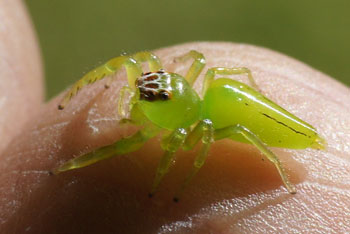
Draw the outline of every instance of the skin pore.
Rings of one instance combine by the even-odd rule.
[[[233,67],[245,66],[250,68],[263,94],[294,114],[316,127],[319,132],[328,142],[328,151],[272,149],[280,158],[297,190],[297,194],[291,196],[285,189],[274,166],[259,153],[253,146],[227,140],[219,141],[213,144],[206,163],[184,193],[180,203],[173,203],[172,197],[189,171],[200,147],[188,152],[178,151],[175,163],[161,184],[158,192],[151,200],[147,195],[151,186],[157,164],[161,156],[160,139],[152,139],[139,151],[107,160],[82,169],[69,172],[56,176],[49,176],[47,171],[80,154],[113,142],[136,131],[135,127],[118,125],[117,99],[120,88],[127,82],[124,71],[119,74],[108,90],[104,89],[104,81],[97,82],[81,91],[63,111],[58,111],[57,106],[63,94],[47,103],[42,102],[43,87],[40,63],[37,46],[29,23],[19,1],[0,1],[0,22],[4,23],[6,32],[0,31],[0,57],[9,64],[21,61],[21,68],[2,65],[0,72],[3,87],[11,88],[12,92],[2,92],[0,97],[13,101],[3,105],[1,109],[7,109],[6,114],[1,115],[1,128],[12,127],[2,134],[2,148],[0,164],[0,230],[5,233],[156,233],[181,233],[188,232],[213,233],[299,232],[345,232],[350,224],[350,194],[350,161],[350,125],[349,114],[350,93],[348,88],[325,75],[293,59],[272,51],[253,46],[229,43],[189,43],[154,51],[161,59],[167,71],[185,74],[190,63],[174,63],[173,58],[193,49],[200,51],[207,57],[207,68],[217,66]],[[194,88],[200,93],[203,77],[202,73]],[[245,76],[234,76],[236,80],[247,81]],[[14,53],[10,53],[17,46],[23,47]],[[14,74],[7,80],[8,74]]]

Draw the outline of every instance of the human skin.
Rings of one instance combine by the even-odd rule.
[[[167,71],[185,74],[190,64],[174,63],[173,58],[195,48],[206,56],[207,68],[215,66],[233,67],[242,66],[250,68],[263,94],[294,114],[317,128],[319,132],[328,142],[327,151],[279,149],[272,149],[280,158],[297,190],[297,194],[291,195],[286,191],[274,166],[253,146],[228,140],[219,141],[213,144],[206,163],[190,184],[178,203],[174,203],[172,198],[192,166],[193,160],[198,151],[198,147],[188,152],[178,151],[176,162],[164,179],[153,199],[147,196],[153,180],[157,164],[162,154],[158,138],[152,139],[139,151],[100,162],[88,167],[52,176],[47,172],[73,157],[111,143],[136,131],[136,127],[119,125],[116,107],[119,88],[128,83],[124,71],[117,75],[109,90],[104,89],[104,80],[84,88],[63,111],[58,110],[57,106],[64,93],[45,104],[40,105],[42,94],[42,84],[39,59],[34,38],[29,24],[15,18],[5,21],[1,17],[21,8],[19,1],[2,1],[0,5],[0,21],[27,28],[13,31],[13,38],[27,38],[26,43],[19,43],[23,48],[17,54],[9,53],[8,40],[0,39],[0,58],[10,61],[21,58],[22,63],[30,65],[32,70],[19,73],[11,79],[4,79],[4,85],[15,81],[29,84],[18,87],[23,94],[37,93],[36,98],[30,99],[19,96],[13,98],[15,104],[2,107],[20,111],[21,107],[30,103],[30,110],[37,115],[30,117],[12,114],[18,119],[4,118],[0,125],[11,126],[14,133],[3,138],[7,144],[0,157],[0,233],[193,233],[263,233],[267,232],[312,233],[347,232],[350,226],[350,118],[350,90],[333,79],[291,58],[269,50],[253,46],[229,43],[190,43],[161,49],[154,51],[161,59]],[[197,91],[202,87],[203,72],[194,86]],[[2,72],[16,72],[12,66],[4,66]],[[236,76],[232,78],[246,82],[246,76]],[[12,94],[6,91],[0,95],[7,98]],[[11,6],[3,8],[2,4],[10,4]]]
[[[38,46],[35,39],[31,24],[28,18],[27,14],[22,5],[19,1],[5,0],[0,2],[0,95],[0,130],[1,136],[0,147],[0,151],[4,149],[12,138],[17,134],[26,121],[34,114],[36,114],[43,101],[43,84],[41,63],[39,53]]]

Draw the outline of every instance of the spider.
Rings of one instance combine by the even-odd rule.
[[[105,159],[135,151],[141,148],[143,144],[152,138],[160,134],[166,134],[161,143],[164,154],[159,163],[149,195],[153,196],[165,174],[167,173],[178,149],[191,150],[200,140],[202,144],[191,171],[183,182],[174,199],[178,200],[183,191],[205,162],[211,145],[215,141],[226,138],[241,142],[252,144],[274,164],[288,192],[292,194],[296,193],[295,187],[289,180],[279,159],[267,146],[296,149],[312,148],[317,149],[325,149],[326,141],[320,137],[315,128],[292,114],[262,95],[259,91],[251,72],[248,68],[240,67],[235,68],[215,67],[208,69],[205,76],[202,92],[203,100],[192,87],[204,67],[206,62],[203,53],[193,50],[180,57],[176,57],[175,61],[182,62],[190,59],[194,60],[185,77],[164,70],[158,57],[149,51],[142,51],[130,56],[124,55],[112,59],[103,65],[89,72],[72,86],[58,107],[61,111],[77,93],[81,88],[118,72],[121,68],[125,67],[128,79],[128,85],[123,87],[119,93],[118,112],[125,122],[143,126],[141,130],[126,138],[121,139],[116,142],[70,160],[52,171],[53,174],[84,167]],[[243,74],[248,76],[251,87],[243,83],[227,78],[216,78],[216,76],[238,75]],[[150,72],[143,73],[141,67],[144,62],[148,63]],[[131,98],[127,99],[128,92]],[[108,82],[105,87],[110,87]]]

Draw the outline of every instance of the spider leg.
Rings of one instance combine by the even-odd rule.
[[[126,117],[126,112],[124,106],[125,106],[126,98],[126,94],[128,93],[133,96],[134,95],[134,91],[128,86],[123,86],[120,91],[119,93],[118,104],[118,113],[122,119],[125,119]],[[132,103],[129,104],[132,105]],[[131,107],[130,105],[129,107]]]
[[[214,79],[216,75],[237,75],[246,74],[248,77],[250,83],[253,88],[259,91],[259,89],[253,77],[251,71],[247,68],[243,67],[229,68],[219,67],[209,68],[206,74],[204,79],[204,83],[202,91],[203,96],[210,85],[210,83],[215,80]]]
[[[142,147],[145,142],[151,138],[157,135],[159,131],[159,128],[154,126],[150,125],[141,130],[140,130],[133,135],[129,137],[121,139],[110,145],[105,146],[86,154],[79,156],[68,161],[67,162],[51,171],[52,174],[58,174],[62,172],[75,169],[84,167],[95,163],[102,160],[110,158],[117,155],[121,155],[136,151],[137,150]]]
[[[148,65],[151,72],[156,72],[163,69],[162,65],[158,57],[152,53],[148,51],[142,51],[137,53],[136,53],[131,57],[133,58],[140,63],[147,62],[148,62]]]
[[[147,51],[142,51],[144,52],[139,52],[131,56],[121,56],[114,58],[110,60],[106,63],[98,67],[84,75],[81,79],[74,84],[65,96],[57,108],[64,109],[71,99],[78,93],[80,89],[87,85],[91,84],[108,76],[116,73],[124,66],[126,69],[128,77],[128,83],[129,87],[133,90],[135,89],[135,82],[138,77],[142,74],[140,63],[144,62],[148,62],[151,71],[158,71],[162,69],[161,63],[157,56]],[[109,79],[104,87],[109,88],[112,79]]]
[[[191,58],[195,60],[194,61],[188,71],[185,77],[188,82],[192,87],[194,83],[203,69],[206,63],[205,58],[203,54],[197,51],[193,50],[191,50],[191,51],[182,56],[175,58],[175,62],[183,62]]]
[[[197,173],[204,164],[206,160],[210,146],[213,141],[213,135],[214,131],[211,120],[206,119],[197,124],[196,126],[189,134],[189,136],[187,137],[183,148],[186,150],[192,149],[201,139],[202,145],[199,153],[196,157],[191,171],[184,181],[174,198],[174,202],[178,202],[184,190],[188,185],[192,179]]]
[[[98,67],[84,75],[80,80],[75,83],[67,93],[61,102],[58,107],[60,109],[64,109],[71,99],[78,93],[80,89],[87,85],[91,84],[97,81],[102,79],[107,76],[114,74],[120,70],[124,66],[127,71],[129,87],[135,88],[135,81],[142,73],[141,67],[139,63],[134,59],[128,56],[120,56],[110,60],[106,63]]]
[[[257,136],[248,129],[245,127],[238,124],[238,125],[231,126],[220,129],[216,129],[214,133],[214,139],[217,140],[225,138],[227,138],[233,135],[240,134],[244,137],[250,142],[254,145],[274,164],[278,171],[283,182],[287,189],[289,193],[294,194],[296,193],[296,190],[294,186],[289,180],[287,175],[281,163],[276,155],[270,150],[267,147]]]
[[[187,135],[187,133],[185,129],[181,128],[174,130],[169,136],[164,139],[163,138],[162,147],[165,151],[165,152],[161,159],[157,168],[156,173],[151,190],[149,194],[150,197],[152,197],[156,191],[161,181],[164,176],[168,171],[170,166],[173,161],[176,151],[182,146]]]

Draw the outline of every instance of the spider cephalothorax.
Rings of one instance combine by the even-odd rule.
[[[156,72],[149,72],[144,74],[143,73],[141,77],[136,80],[136,87],[139,89],[140,93],[140,100],[152,101],[161,100],[167,100],[171,98],[172,94],[171,82],[171,78],[170,74],[163,71],[164,70],[160,70]]]

